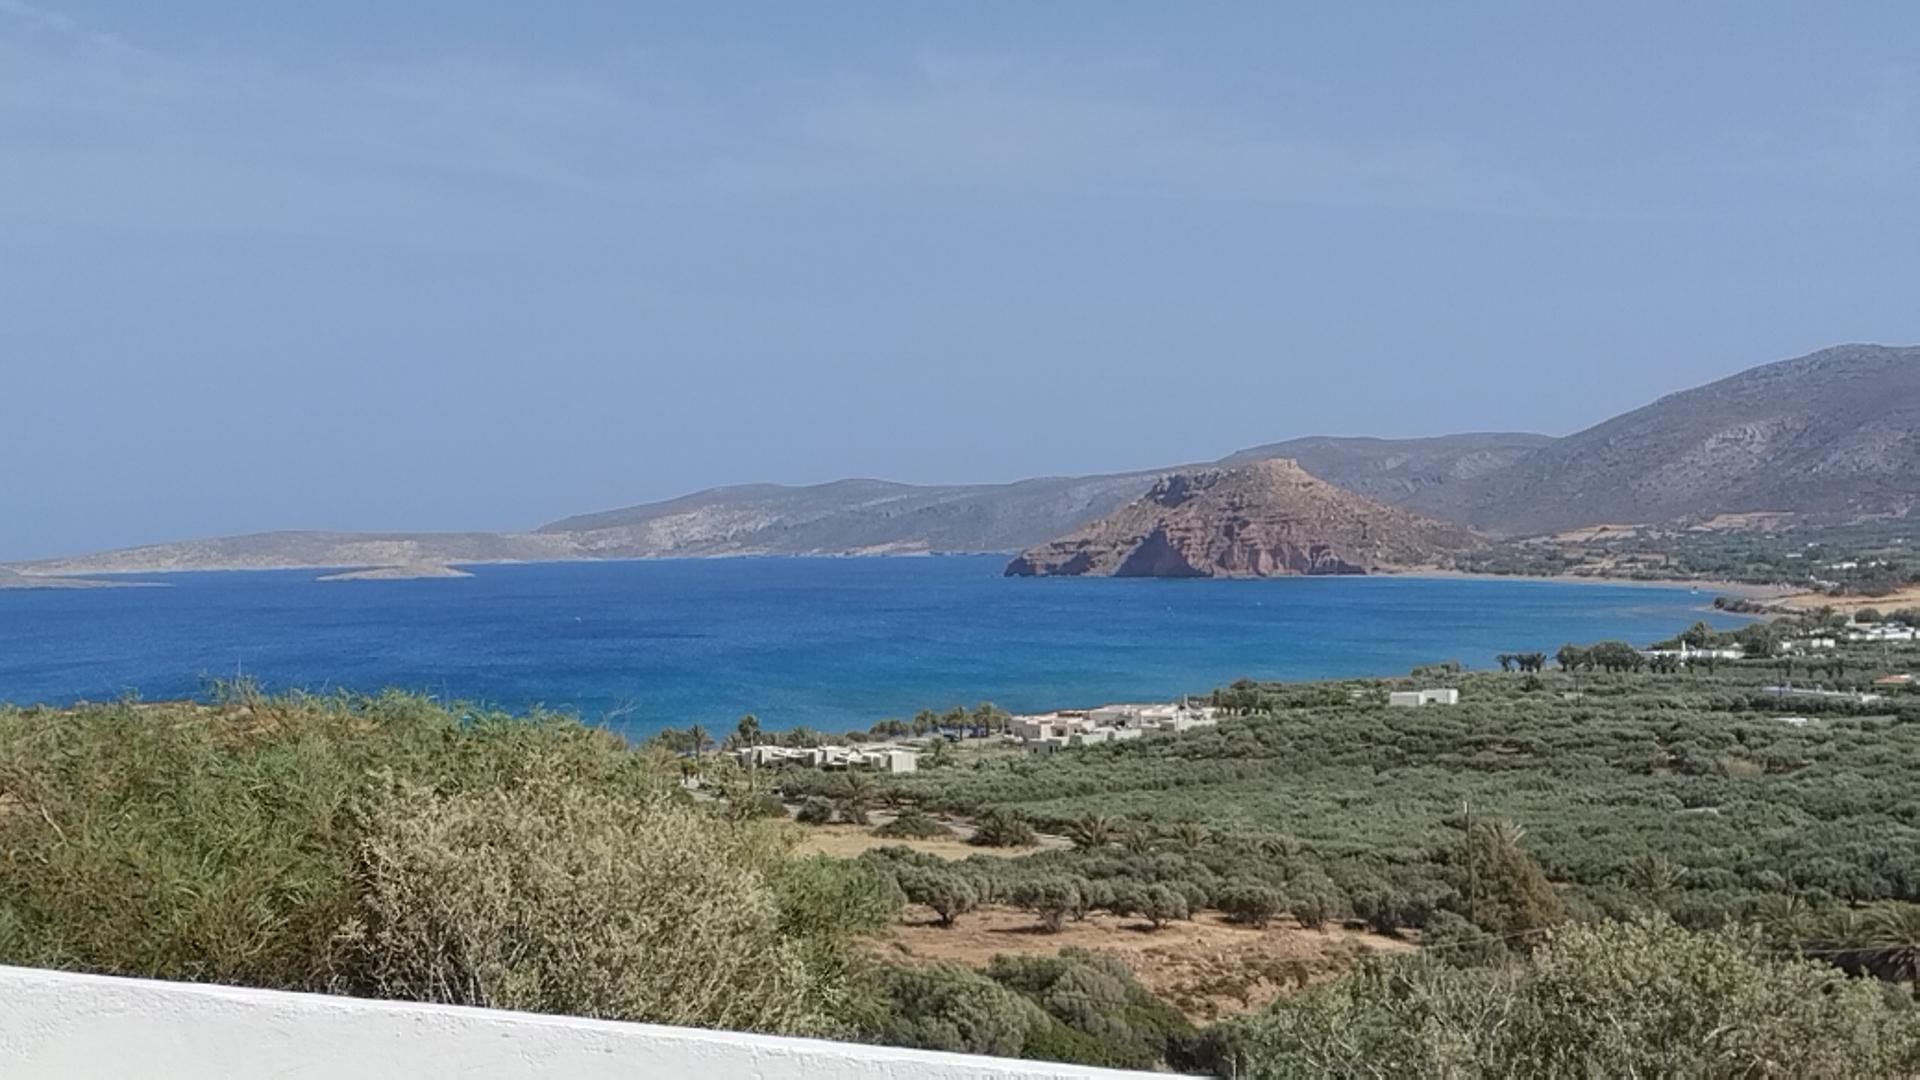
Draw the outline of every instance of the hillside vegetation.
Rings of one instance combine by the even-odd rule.
[[[1217,730],[1041,759],[961,755],[907,780],[790,771],[778,779],[848,821],[891,801],[900,836],[928,835],[934,806],[973,807],[969,836],[980,854],[955,862],[893,846],[845,860],[795,855],[798,827],[767,796],[768,772],[745,773],[713,757],[640,748],[566,718],[450,708],[411,696],[266,697],[236,686],[205,702],[0,710],[0,963],[861,1039],[942,1049],[1235,1075],[1587,1075],[1616,1068],[1702,1076],[1890,1076],[1920,1071],[1920,1033],[1914,1010],[1916,804],[1901,775],[1913,758],[1913,716],[1834,716],[1788,730],[1751,699],[1743,676],[1685,677],[1551,673],[1467,682],[1471,707],[1384,712],[1376,684],[1228,688],[1220,700],[1245,713]],[[1144,936],[1197,917],[1306,935],[1345,921],[1421,945],[1419,956],[1367,960],[1346,974],[1209,1028],[1148,991],[1117,956],[1074,949],[997,957],[977,967],[888,957],[867,940],[902,917],[963,925],[984,907],[1029,912],[1037,936],[1099,912]],[[1074,845],[1032,851],[1035,824],[1070,834]],[[1585,699],[1556,697],[1576,677]]]

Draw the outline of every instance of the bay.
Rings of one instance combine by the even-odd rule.
[[[1490,668],[1496,655],[1616,637],[1643,644],[1703,619],[1721,627],[1740,624],[1685,588],[1511,580],[1388,577],[1244,580],[1006,579],[997,555],[915,558],[753,558],[474,566],[471,579],[316,582],[317,570],[139,575],[169,588],[0,592],[0,702],[61,703],[135,695],[152,700],[201,694],[210,678],[250,677],[268,689],[375,691],[395,687],[519,710],[535,705],[574,712],[634,736],[693,721],[721,730],[749,711],[771,729],[803,725],[837,731],[932,708],[991,701],[1017,712],[1201,693],[1238,678],[1303,679],[1404,673],[1414,665],[1448,659]]]

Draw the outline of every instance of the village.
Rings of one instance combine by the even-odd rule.
[[[1036,754],[1136,739],[1151,733],[1175,733],[1217,724],[1221,710],[1184,701],[1165,704],[1111,704],[1085,710],[1065,709],[1043,713],[1011,716],[997,735],[979,727],[943,729],[923,739],[802,747],[755,745],[737,748],[732,754],[742,766],[790,766],[835,771],[855,770],[895,774],[917,772],[919,759],[935,741],[956,742],[989,739]]]

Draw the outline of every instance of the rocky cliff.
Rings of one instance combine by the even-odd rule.
[[[1469,531],[1381,504],[1318,479],[1287,458],[1174,473],[1158,481],[1144,497],[1095,522],[1015,558],[1005,570],[1009,576],[1070,575],[1133,577],[1246,577],[1361,573],[1445,562],[1452,554],[1479,544]]]

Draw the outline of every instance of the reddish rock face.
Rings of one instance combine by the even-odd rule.
[[[1479,543],[1472,533],[1374,502],[1317,479],[1288,459],[1271,459],[1238,466],[1173,474],[1158,482],[1144,497],[1106,518],[1017,557],[1007,568],[1008,576],[1075,575],[1131,577],[1258,577],[1284,575],[1365,573],[1373,569],[1431,564]]]

